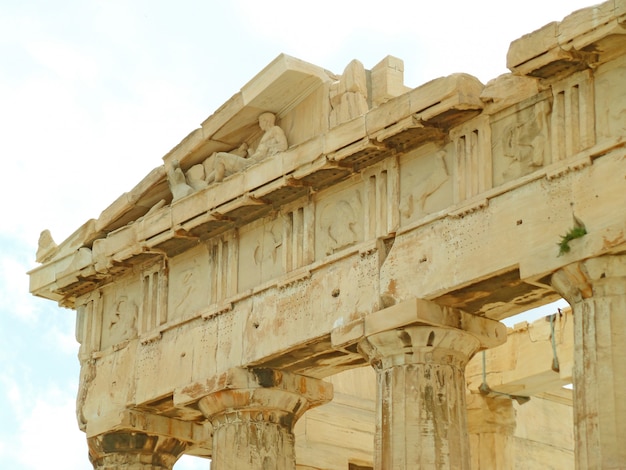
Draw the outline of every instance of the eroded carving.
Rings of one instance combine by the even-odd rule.
[[[49,230],[46,229],[41,232],[38,242],[38,249],[36,253],[36,261],[40,263],[46,262],[53,257],[57,250],[58,246],[54,241]]]
[[[283,130],[275,124],[275,115],[272,113],[263,113],[258,118],[260,126],[264,133],[255,151],[252,153],[245,142],[236,151],[230,152],[217,152],[208,158],[214,161],[208,165],[212,165],[212,170],[208,172],[205,164],[206,182],[209,183],[222,181],[224,177],[239,171],[252,164],[286,150],[288,146],[287,140]]]
[[[549,155],[548,122],[551,109],[548,100],[542,100],[531,106],[522,109],[494,124],[494,143],[494,173],[495,184],[499,184],[530,173],[549,162]]]
[[[88,420],[83,411],[86,403],[90,387],[96,377],[97,371],[94,359],[89,358],[86,360],[81,362],[81,366],[79,378],[79,386],[77,394],[76,407],[76,416],[79,427],[82,431],[85,431]]]
[[[168,319],[180,318],[195,313],[208,304],[208,293],[203,284],[209,276],[208,253],[205,245],[200,245],[189,252],[182,254],[169,262],[168,307]]]
[[[442,149],[435,150],[425,155],[419,155],[403,163],[403,170],[402,174],[406,182],[400,204],[400,215],[407,220],[416,220],[427,214],[435,211],[452,203],[450,170],[449,169],[450,164],[446,160],[450,158],[449,153]]]
[[[360,226],[361,220],[362,205],[359,191],[355,192],[353,197],[340,199],[328,204],[322,209],[319,224],[321,235],[320,240],[323,245],[324,254],[329,255],[358,242],[361,238],[362,227]]]
[[[271,264],[275,264],[279,258],[279,250],[283,243],[282,232],[282,227],[275,220],[274,223],[265,226],[262,239],[257,241],[257,244],[254,250],[254,255],[253,257],[255,264],[260,265],[266,262],[270,262]]]
[[[247,143],[243,143],[238,148],[228,152],[219,152],[215,153],[205,161],[202,165],[205,175],[205,184],[209,184],[213,182],[221,182],[223,178],[243,169],[254,162],[249,154],[249,148]]]
[[[283,255],[285,250],[284,239],[285,223],[284,218],[271,215],[261,222],[242,229],[239,233],[238,251],[239,255],[239,272],[238,287],[239,291],[248,289],[255,285],[281,275],[285,272]]]
[[[185,176],[177,160],[174,160],[171,167],[167,173],[168,182],[174,201],[194,193],[194,189],[187,183]]]
[[[228,152],[215,152],[201,163],[194,165],[185,173],[181,169],[178,161],[174,160],[171,167],[167,173],[167,178],[174,201],[189,195],[198,190],[204,189],[213,183],[221,182],[224,178],[268,157],[287,150],[288,144],[284,131],[275,122],[275,114],[267,112],[260,115],[258,119],[259,126],[264,132],[256,149],[251,151],[247,142],[243,142],[239,147]]]
[[[103,338],[102,347],[112,346],[137,336],[137,320],[139,308],[137,299],[138,293],[138,283],[128,283],[123,290],[119,287],[106,289],[103,293],[103,319],[102,326]]]
[[[358,60],[353,60],[348,64],[339,80],[331,85],[330,94],[331,109],[330,118],[330,128],[362,115],[368,111],[367,96],[368,98],[366,74],[364,67]]]

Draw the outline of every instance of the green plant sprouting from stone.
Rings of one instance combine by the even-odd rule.
[[[583,226],[576,226],[571,229],[565,235],[561,236],[561,240],[558,245],[559,245],[559,256],[563,255],[566,253],[570,252],[569,242],[575,239],[580,238],[587,234],[586,228]]]

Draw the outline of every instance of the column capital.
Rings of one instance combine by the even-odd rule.
[[[295,437],[292,431],[295,423],[307,409],[326,403],[332,399],[332,385],[321,380],[266,368],[234,368],[199,387],[185,392],[187,396],[201,394],[197,401],[198,407],[213,426],[213,447],[212,464],[216,469],[223,470],[233,468],[295,470]]]
[[[294,415],[294,422],[308,409],[325,403],[331,400],[333,395],[333,389],[332,384],[320,380],[283,371],[265,368],[234,368],[205,383],[201,390],[196,388],[195,393],[201,393],[198,404],[203,414],[209,418],[230,410],[284,410]]]
[[[428,325],[413,325],[397,329],[380,332],[370,335],[358,344],[358,349],[369,361],[372,366],[377,369],[387,369],[394,366],[410,364],[439,364],[448,365],[463,369],[469,360],[481,347],[481,343],[475,336],[462,330]]]
[[[358,349],[369,361],[377,372],[377,416],[375,460],[376,468],[389,468],[400,469],[425,468],[470,470],[470,459],[465,402],[464,368],[472,355],[479,350],[499,345],[506,341],[506,329],[502,323],[422,299],[413,299],[365,316],[361,330],[351,327],[341,340],[345,341],[359,334]]]
[[[595,294],[603,296],[616,294],[621,295],[626,294],[626,282],[611,283],[611,279],[620,278],[626,278],[626,255],[603,255],[567,265],[560,269],[552,275],[551,284],[556,291],[571,304],[591,297]]]
[[[175,463],[184,452],[186,448],[186,443],[174,438],[127,430],[109,432],[88,438],[89,456],[91,462],[95,469],[102,470],[111,470],[123,468],[130,470],[167,470],[172,469]]]
[[[455,308],[439,305],[431,301],[420,299],[413,299],[370,314],[363,321],[363,335],[358,347],[362,354],[366,356],[373,365],[387,363],[384,367],[408,363],[442,363],[453,364],[464,367],[473,354],[479,350],[494,347],[506,342],[506,327],[498,321],[476,316]]]
[[[491,348],[506,342],[506,327],[500,322],[468,313],[456,308],[441,305],[429,300],[414,298],[370,314],[365,317],[363,332],[366,337],[381,332],[402,328],[408,326],[428,326],[448,328],[461,330],[473,336],[479,341],[481,349]]]

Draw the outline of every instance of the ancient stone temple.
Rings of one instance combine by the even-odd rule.
[[[77,402],[77,422],[86,435],[91,462],[96,469],[170,469],[183,453],[211,458],[213,469],[399,469],[626,468],[626,104],[626,0],[615,0],[579,11],[511,43],[506,61],[510,72],[484,84],[464,73],[438,78],[411,90],[403,84],[403,61],[388,56],[368,71],[355,59],[340,75],[281,54],[167,154],[159,167],[57,246],[47,231],[41,235],[37,267],[30,272],[31,292],[75,310],[81,371]],[[572,307],[533,324],[507,329],[499,320],[563,297]]]

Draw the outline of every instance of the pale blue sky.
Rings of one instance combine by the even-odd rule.
[[[506,52],[511,41],[592,2],[577,0],[507,2],[491,0],[437,2],[352,0],[302,2],[282,0],[236,0],[231,2],[135,0],[3,0],[0,5],[0,149],[4,175],[0,190],[3,206],[0,233],[0,468],[15,470],[51,468],[90,470],[84,437],[77,429],[73,407],[78,378],[77,345],[73,339],[74,313],[28,295],[27,271],[36,266],[34,256],[40,231],[48,228],[58,243],[89,218],[97,218],[101,211],[159,164],[163,156],[282,51],[337,73],[356,57],[369,69],[389,53],[405,61],[405,84],[414,87],[439,76],[457,72],[471,73],[484,82],[506,71]],[[181,459],[175,470],[208,468],[206,461]]]

